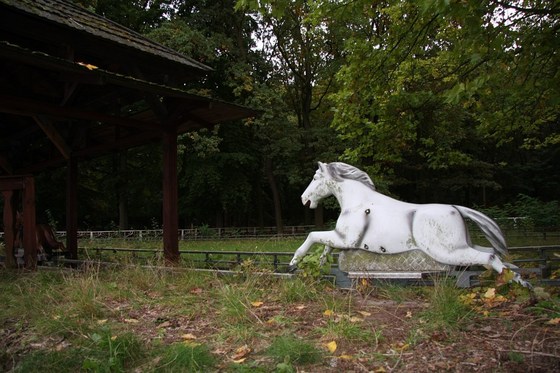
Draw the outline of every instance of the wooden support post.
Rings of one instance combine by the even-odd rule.
[[[37,256],[38,252],[37,247],[36,224],[35,197],[34,177],[28,176],[23,179],[22,203],[23,205],[23,236],[24,260],[26,269],[35,269],[37,265]]]
[[[178,188],[177,165],[177,133],[176,128],[164,130],[163,135],[163,223],[163,244],[164,256],[166,260],[171,263],[175,263],[179,261],[178,235]]]
[[[77,211],[78,207],[77,198],[78,168],[77,160],[73,157],[69,157],[67,164],[67,172],[66,215],[66,227],[67,233],[66,242],[66,246],[70,259],[78,259],[77,250],[78,246],[77,241]]]
[[[4,202],[3,214],[4,236],[5,256],[6,254],[5,263],[8,268],[11,268],[16,266],[14,254],[15,227],[16,211],[16,207],[14,203],[14,190],[6,190],[2,191]]]

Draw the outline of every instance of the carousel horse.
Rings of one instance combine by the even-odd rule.
[[[348,164],[336,162],[326,164],[319,162],[319,167],[309,185],[301,197],[303,204],[313,209],[317,207],[320,200],[331,195],[337,198],[341,211],[334,230],[311,232],[305,241],[296,251],[290,263],[290,268],[295,269],[296,265],[314,244],[318,243],[326,246],[321,257],[322,264],[333,248],[345,250],[359,249],[381,254],[395,254],[413,250],[420,250],[438,262],[458,266],[481,265],[501,273],[506,268],[516,268],[511,264],[502,262],[500,255],[507,255],[507,247],[504,236],[496,223],[484,214],[464,206],[437,204],[415,204],[399,201],[377,192],[373,183],[366,173]],[[472,244],[464,218],[468,218],[478,225],[493,247],[489,248]],[[530,284],[522,279],[518,273],[514,273],[513,281],[531,289]]]
[[[66,250],[64,244],[57,240],[56,236],[52,228],[47,224],[36,224],[36,232],[37,252],[38,256],[45,256],[50,257],[55,252],[65,252]],[[18,211],[16,215],[16,236],[14,242],[14,248],[22,247],[23,241],[23,215]]]

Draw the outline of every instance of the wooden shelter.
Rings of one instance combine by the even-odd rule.
[[[177,161],[177,135],[219,123],[254,116],[254,110],[229,103],[192,94],[187,91],[190,82],[200,79],[210,71],[209,67],[150,40],[124,27],[69,2],[61,0],[0,0],[0,175],[3,179],[4,207],[4,227],[13,227],[14,205],[11,201],[10,184],[18,188],[19,175],[29,175],[54,167],[67,167],[66,212],[67,248],[72,257],[77,257],[77,168],[81,160],[152,142],[161,142],[163,155],[163,217],[165,257],[172,262],[178,259]],[[34,207],[24,209],[24,221],[34,222]],[[32,267],[36,264],[31,259],[26,265]]]

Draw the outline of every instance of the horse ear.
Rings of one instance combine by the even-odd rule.
[[[322,172],[326,172],[326,164],[322,162],[318,162],[319,170]]]

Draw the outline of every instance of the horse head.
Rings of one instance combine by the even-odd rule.
[[[323,199],[333,194],[332,191],[332,185],[334,182],[331,177],[327,168],[327,165],[321,162],[317,162],[319,167],[310,183],[303,193],[301,197],[302,203],[306,206],[313,209],[317,207],[319,202]]]

